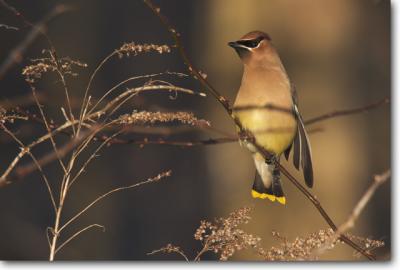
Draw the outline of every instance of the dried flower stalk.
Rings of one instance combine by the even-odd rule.
[[[124,55],[125,56],[129,57],[131,55],[136,56],[141,53],[156,52],[160,54],[166,53],[170,53],[171,52],[171,48],[167,45],[147,44],[148,43],[142,44],[137,44],[134,42],[129,42],[131,43],[126,43],[121,46],[116,52],[121,59]]]
[[[160,123],[179,122],[183,124],[192,125],[190,126],[195,126],[200,124],[209,126],[211,125],[208,121],[195,117],[193,113],[180,111],[178,112],[157,112],[141,111],[139,112],[135,111],[130,114],[126,114],[119,117],[121,125],[122,124],[139,125]]]
[[[77,76],[78,74],[73,70],[77,67],[81,67],[83,68],[87,67],[87,64],[77,60],[73,60],[68,57],[66,57],[56,60],[52,57],[48,58],[40,58],[31,60],[34,64],[26,66],[23,70],[21,74],[25,76],[25,80],[29,83],[33,83],[40,79],[44,73],[51,72],[55,72],[59,69],[63,75]]]

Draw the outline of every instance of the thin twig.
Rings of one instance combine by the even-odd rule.
[[[337,110],[309,119],[304,122],[306,125],[310,125],[315,123],[321,121],[336,117],[350,115],[350,114],[365,113],[380,106],[384,104],[389,104],[390,100],[389,96],[384,98],[370,104],[355,108],[344,110]]]
[[[355,222],[369,201],[380,185],[381,185],[387,181],[391,176],[391,172],[392,171],[388,170],[387,171],[379,175],[375,175],[374,178],[373,182],[357,204],[348,218],[347,221],[340,226],[337,233],[343,233],[348,230],[352,228],[354,226]]]
[[[145,255],[152,255],[163,252],[166,253],[176,253],[183,257],[185,260],[185,261],[189,262],[189,260],[187,256],[185,254],[179,247],[175,246],[171,245],[173,244],[168,244],[168,245],[159,249],[151,251]]]
[[[317,250],[317,253],[321,254],[322,253],[331,246],[331,244],[335,242],[339,238],[347,231],[354,227],[356,221],[378,188],[388,180],[391,176],[391,172],[392,171],[388,170],[383,173],[378,175],[375,175],[373,181],[369,187],[353,209],[351,213],[345,222],[340,225],[336,232],[328,242]]]
[[[318,199],[305,188],[300,183],[297,179],[290,174],[281,164],[277,163],[281,171],[299,190],[308,198],[328,224],[335,232],[337,232],[338,228],[324,209]],[[342,234],[340,234],[340,240],[341,240],[354,249],[365,256],[366,257],[371,260],[375,260],[375,256],[371,254],[366,250],[361,247],[346,236]]]
[[[93,132],[88,138],[84,140],[84,142],[75,149],[72,154],[68,164],[67,169],[65,173],[61,182],[59,203],[57,209],[55,218],[53,232],[54,230],[53,236],[50,247],[49,261],[53,261],[55,257],[57,248],[57,242],[61,232],[60,228],[61,216],[67,195],[69,191],[70,185],[70,181],[75,180],[71,178],[71,172],[77,159],[79,155],[88,145],[92,140],[95,134],[103,129],[107,127],[107,125],[102,125]]]
[[[13,30],[17,31],[20,29],[17,27],[4,24],[0,24],[0,28],[5,28],[7,30]]]
[[[194,259],[194,261],[200,261],[202,255],[210,250],[208,245],[209,244],[205,243],[202,249],[199,251]]]
[[[31,90],[36,104],[39,110],[44,124],[48,134],[50,135],[50,139],[54,152],[55,153],[60,165],[64,172],[65,173],[66,172],[66,168],[60,155],[59,152],[58,148],[54,139],[52,135],[51,136],[52,133],[48,123],[46,117],[42,108],[43,106],[41,105],[39,100],[36,94],[36,91],[34,86],[30,84]]]
[[[159,73],[144,75],[142,75],[130,77],[120,82],[108,90],[90,109],[88,113],[88,114],[92,113],[97,106],[108,96],[114,91],[118,88],[127,83],[135,80],[142,79],[147,79],[162,75],[169,74],[180,76],[184,75],[186,75],[181,73],[175,72],[161,72],[163,73]]]
[[[20,154],[23,153],[28,153],[28,154],[31,158],[41,174],[42,177],[45,183],[47,189],[49,193],[50,198],[54,211],[56,211],[56,205],[52,189],[46,176],[41,166],[35,157],[23,143],[16,137],[14,133],[7,128],[4,124],[0,122],[0,126],[16,143],[20,146],[21,150]],[[0,182],[0,186],[9,183],[5,181],[4,182]]]
[[[28,94],[18,96],[10,98],[7,98],[0,100],[0,107],[1,107],[6,110],[16,110],[16,111],[20,110],[19,108],[31,105],[31,104],[35,103],[35,99],[32,95],[32,93],[28,93]],[[39,101],[42,102],[46,100],[45,95],[40,93],[36,93],[36,95]]]
[[[69,118],[67,118],[71,121],[75,120],[70,100],[68,86],[59,60],[55,49],[53,46],[50,52],[50,56],[56,68],[56,72],[61,80],[65,96],[68,109],[69,113]],[[74,135],[77,135],[74,126],[72,126],[72,128]]]
[[[110,145],[115,144],[136,144],[142,146],[149,144],[150,145],[165,145],[186,147],[214,145],[229,143],[236,143],[240,138],[235,134],[226,134],[228,137],[211,138],[203,140],[185,140],[175,141],[167,140],[163,138],[155,139],[142,138],[138,139],[127,139],[115,138],[107,143]],[[356,114],[362,112],[368,112],[381,106],[389,103],[386,98],[380,100],[364,106],[352,109],[344,110],[337,110],[318,116],[317,116],[304,121],[310,125],[344,115]],[[18,178],[21,178],[32,172],[37,168],[33,162],[32,164],[19,167],[15,169]],[[44,124],[43,120],[17,107],[16,111],[21,114],[36,122],[42,123]],[[47,164],[58,157],[52,154],[39,160],[39,163],[43,165]],[[20,102],[1,102],[3,108],[12,108],[11,104],[20,104]],[[103,135],[101,136],[96,136],[96,139],[102,141],[106,140],[110,136]],[[60,155],[61,157],[66,154],[65,149],[59,149]],[[50,123],[51,129],[57,129],[59,126]],[[61,130],[62,133],[68,136],[73,135],[68,132]],[[37,97],[41,100],[41,96],[36,93]],[[99,105],[97,103],[92,109]],[[135,76],[129,79],[137,78]],[[88,112],[89,116],[92,112]],[[9,105],[10,107],[4,107]]]
[[[123,132],[122,130],[117,132],[111,136],[106,140],[105,140],[95,149],[91,155],[84,163],[75,175],[71,180],[68,187],[69,189],[72,185],[85,170],[88,165],[97,155],[100,150],[109,143],[109,141],[113,139],[122,133]]]
[[[180,38],[180,34],[174,29],[165,16],[160,13],[160,8],[156,6],[149,0],[144,0],[144,2],[161,21],[171,35],[175,43],[175,44],[179,51],[181,56],[183,59],[184,63],[187,67],[189,72],[205,86],[220,103],[231,116],[231,110],[229,102],[226,98],[219,94],[219,93],[202,75],[192,64],[186,53],[183,45]]]
[[[46,28],[46,24],[51,20],[57,16],[67,11],[69,9],[64,5],[58,5],[53,8],[43,19],[36,24],[31,23],[23,17],[22,13],[18,11],[13,7],[8,4],[3,0],[0,0],[0,4],[4,7],[12,12],[18,17],[22,19],[25,25],[32,27],[32,28],[28,35],[11,51],[6,59],[0,65],[0,79],[2,79],[9,69],[22,60],[22,56],[26,50],[33,42],[39,35],[45,35]]]
[[[81,109],[79,116],[79,123],[82,123],[85,117],[84,112],[85,114],[84,108],[86,108],[89,106],[88,93],[89,93],[92,82],[95,77],[97,73],[107,61],[117,54],[116,50],[106,57],[100,63],[96,68],[92,74],[89,80],[88,84],[86,88],[82,102]],[[77,129],[79,133],[79,131],[81,127],[81,124],[79,124]]]
[[[105,198],[116,192],[122,191],[123,190],[135,188],[140,186],[161,180],[162,178],[169,177],[171,174],[171,170],[169,170],[164,172],[157,175],[157,176],[153,177],[141,182],[127,186],[121,187],[116,188],[109,191],[98,197],[79,212],[65,223],[65,224],[60,227],[59,232],[60,232],[64,229],[75,220],[93,206],[100,201]]]
[[[125,97],[134,94],[138,94],[142,92],[157,91],[172,91],[179,92],[187,94],[198,95],[203,96],[202,93],[196,92],[192,90],[185,88],[175,86],[163,85],[148,85],[144,86],[130,89],[122,93],[111,101],[103,108],[86,116],[83,121],[94,118],[98,118],[109,110],[121,100]],[[64,131],[66,129],[81,122],[80,120],[75,120],[73,121],[68,121],[63,124],[50,132],[38,138],[27,146],[26,145],[27,151],[31,151],[31,149],[40,144],[50,139],[54,135]],[[22,150],[14,159],[9,165],[4,172],[0,177],[0,186],[6,182],[9,175],[23,156],[28,152]]]
[[[48,164],[54,160],[58,158],[62,158],[63,157],[67,154],[74,149],[75,146],[79,143],[87,136],[88,132],[85,131],[78,136],[80,137],[75,137],[71,140],[58,149],[58,155],[53,151],[49,153],[38,159],[38,162],[42,167]],[[17,179],[21,179],[25,177],[36,170],[36,166],[33,162],[29,164],[23,165],[16,167],[15,172],[15,176]],[[13,179],[9,179],[10,182]]]
[[[49,232],[52,232],[52,228],[51,227],[47,227],[45,231],[48,244],[49,248],[51,247],[51,243],[50,239]]]
[[[140,139],[121,139],[117,138],[110,141],[109,144],[136,144],[141,146],[148,145],[166,145],[173,146],[190,147],[197,146],[214,145],[228,143],[237,142],[239,138],[230,138],[222,137],[220,138],[213,138],[202,140],[194,140],[176,141],[166,140],[162,138],[156,139],[154,140],[146,138]],[[104,140],[108,138],[108,136],[103,136],[98,139]]]
[[[233,107],[232,110],[233,111],[237,111],[235,112],[242,111],[255,110],[255,109],[259,110],[262,109],[267,110],[271,110],[285,113],[294,114],[294,113],[293,109],[288,108],[280,106],[278,106],[272,103],[268,103],[266,104],[261,106],[255,105],[237,106]]]
[[[92,224],[85,227],[74,234],[64,242],[61,244],[59,246],[55,251],[56,254],[59,250],[60,250],[67,244],[82,233],[92,228],[96,228],[95,227],[102,229],[103,233],[105,231],[105,227],[103,225],[97,224]]]

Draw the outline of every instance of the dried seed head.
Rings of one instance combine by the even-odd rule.
[[[139,112],[135,111],[133,113],[120,116],[120,123],[123,124],[139,125],[161,123],[165,123],[178,122],[189,125],[193,126],[198,125],[204,125],[204,121],[209,125],[211,125],[207,121],[200,119],[196,117],[190,112],[155,112],[143,111]]]
[[[34,64],[26,66],[23,70],[21,74],[25,76],[25,80],[29,83],[34,83],[36,80],[41,78],[44,73],[58,71],[62,74],[65,75],[77,76],[78,74],[73,70],[77,67],[87,67],[87,64],[77,60],[73,60],[68,57],[62,58],[56,61],[54,57],[43,58],[33,59],[30,61]]]
[[[194,234],[194,238],[197,240],[202,241],[204,247],[215,253],[219,253],[219,259],[225,261],[229,259],[237,251],[250,248],[257,249],[261,238],[248,233],[237,227],[247,223],[250,219],[249,214],[252,208],[244,207],[233,212],[226,218],[219,218],[213,223],[205,221],[201,221],[199,226]]]
[[[154,52],[158,52],[159,54],[168,53],[171,51],[170,47],[167,45],[147,44],[137,44],[133,42],[129,43],[124,44],[118,49],[116,51],[119,57],[122,58],[123,56],[127,56],[129,57],[131,55],[135,56],[141,53],[146,53],[154,51]]]
[[[15,120],[28,120],[28,117],[26,116],[20,115],[11,111],[11,112],[6,110],[6,109],[0,106],[0,123],[4,124],[7,123],[14,123]]]
[[[278,232],[273,232],[272,235],[281,241],[280,246],[271,248],[267,251],[262,250],[259,254],[263,256],[265,260],[272,261],[293,261],[314,260],[318,259],[316,255],[318,250],[322,248],[328,250],[333,248],[342,241],[338,240],[335,240],[336,234],[331,228],[319,231],[311,234],[304,238],[300,237],[296,237],[293,242],[289,242],[286,238],[281,236]],[[356,241],[365,246],[368,250],[385,245],[382,241],[372,240],[367,238],[357,237],[349,234],[345,235],[351,239],[351,240]]]

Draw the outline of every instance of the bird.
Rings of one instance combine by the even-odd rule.
[[[262,147],[271,154],[267,159],[258,151],[256,145],[250,140],[242,140],[241,144],[247,147],[252,154],[256,169],[256,173],[251,192],[253,198],[263,199],[267,198],[272,201],[276,201],[282,204],[286,204],[286,198],[283,191],[278,163],[282,153],[288,161],[291,150],[293,148],[293,164],[298,171],[301,167],[306,185],[311,189],[313,185],[313,170],[310,144],[301,114],[299,113],[296,89],[289,79],[285,69],[269,35],[261,31],[251,31],[238,40],[227,44],[236,51],[244,66],[241,83],[232,110],[233,116],[239,120],[242,128],[253,136],[257,145]]]

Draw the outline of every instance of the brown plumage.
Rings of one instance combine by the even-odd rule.
[[[293,160],[296,168],[302,167],[307,185],[311,187],[313,183],[313,178],[310,147],[301,117],[298,111],[296,102],[295,91],[291,84],[277,52],[272,44],[269,35],[260,31],[252,31],[237,41],[228,43],[237,52],[244,65],[242,81],[233,108],[247,107],[251,109],[233,111],[235,115],[239,118],[244,128],[252,132],[258,144],[262,146],[276,157],[277,161],[283,152],[288,157],[292,143],[294,146],[294,153]],[[285,204],[285,198],[282,190],[278,168],[271,161],[267,163],[251,144],[246,144],[253,156],[258,173],[253,186],[253,197],[276,199],[281,203]],[[279,109],[265,108],[266,104]]]

